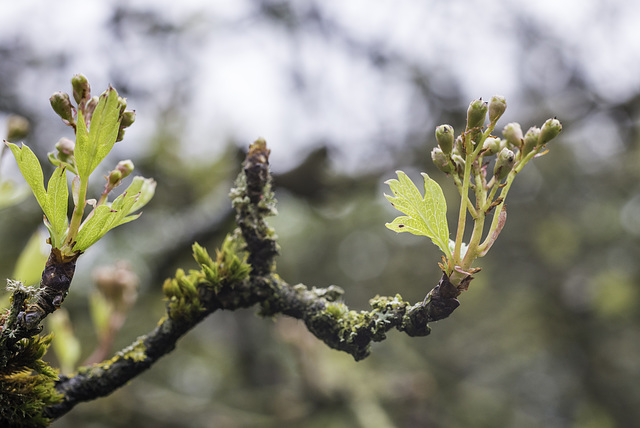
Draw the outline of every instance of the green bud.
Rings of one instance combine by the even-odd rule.
[[[99,101],[99,97],[97,96],[93,96],[87,103],[85,107],[84,113],[85,117],[84,117],[86,122],[90,122],[93,113]]]
[[[502,133],[508,144],[512,147],[520,147],[522,144],[523,135],[521,127],[519,123],[512,122],[506,125],[503,129]]]
[[[73,95],[74,99],[78,105],[90,99],[90,86],[88,81],[86,77],[82,74],[78,74],[73,76],[71,82],[73,90]]]
[[[499,182],[506,178],[509,173],[512,169],[514,165],[515,161],[515,156],[513,152],[505,147],[498,155],[494,168],[494,175],[497,181]]]
[[[124,160],[119,162],[116,168],[122,175],[122,178],[124,178],[131,174],[131,173],[134,169],[134,165],[132,161],[130,160]]]
[[[454,145],[453,153],[459,154],[460,155],[465,154],[465,151],[463,145],[463,137],[460,135],[455,138]]]
[[[120,126],[121,128],[125,128],[129,127],[134,123],[136,116],[136,115],[135,111],[126,111],[122,114],[121,119]]]
[[[73,116],[72,112],[73,108],[70,102],[69,95],[65,93],[61,92],[55,92],[50,98],[50,102],[53,109],[63,120],[69,123],[73,123]]]
[[[27,119],[21,116],[16,115],[12,115],[8,117],[7,124],[7,141],[14,142],[20,140],[24,138],[28,135],[29,131],[29,123]]]
[[[501,150],[501,141],[499,138],[493,137],[487,137],[483,145],[483,150],[485,150],[485,155],[491,156],[496,154],[497,153]]]
[[[495,95],[491,99],[489,103],[489,121],[494,124],[495,124],[505,111],[507,106],[506,99],[502,96]]]
[[[127,127],[131,126],[135,120],[135,111],[124,111],[121,115],[121,120],[117,137],[116,142],[122,141],[124,137],[125,131]]]
[[[119,142],[123,140],[125,133],[125,129],[121,128],[119,128],[118,133],[116,138],[116,142]]]
[[[467,112],[467,125],[466,129],[467,131],[471,130],[475,128],[479,128],[483,126],[485,121],[488,108],[488,103],[483,101],[481,97],[479,99],[472,101],[469,106]]]
[[[538,146],[539,139],[541,131],[540,128],[534,126],[529,129],[525,135],[523,140],[522,151],[522,155],[523,157],[527,155]]]
[[[431,157],[435,165],[443,172],[447,174],[452,173],[455,169],[455,167],[448,157],[443,151],[440,147],[435,147],[431,153]]]
[[[112,188],[113,188],[119,185],[121,180],[122,180],[123,176],[122,171],[121,173],[118,169],[110,171],[108,178],[107,176],[108,186]]]
[[[460,173],[464,171],[465,165],[465,161],[463,157],[459,155],[456,154],[452,155],[451,160],[455,166],[457,171]]]
[[[120,116],[122,116],[125,111],[127,104],[126,98],[125,98],[118,96],[118,107],[120,110]],[[112,89],[110,86],[110,90]]]
[[[437,142],[439,146],[446,155],[450,155],[452,151],[453,147],[454,139],[454,130],[452,126],[445,124],[436,127],[435,134]]]
[[[558,119],[554,118],[553,119],[549,119],[543,124],[542,129],[539,136],[538,147],[545,144],[554,138],[560,133],[562,129],[562,125]]]

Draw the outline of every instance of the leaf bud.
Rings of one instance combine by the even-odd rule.
[[[514,165],[515,161],[515,156],[513,152],[505,147],[498,155],[494,168],[494,175],[497,181],[499,182],[506,178],[509,173],[512,169]]]
[[[505,111],[507,106],[506,100],[503,96],[495,95],[491,99],[489,103],[489,121],[494,124],[495,124]]]
[[[522,151],[522,155],[523,157],[527,155],[538,146],[539,139],[541,131],[540,128],[534,126],[529,129],[526,133],[523,140]]]
[[[73,117],[72,112],[73,108],[70,102],[69,96],[67,93],[59,92],[55,92],[50,98],[50,103],[54,111],[65,121],[69,123],[73,123]]]
[[[437,142],[440,148],[444,154],[449,155],[451,154],[453,148],[454,138],[454,131],[453,127],[447,124],[444,124],[436,127],[435,134]]]
[[[488,103],[483,101],[481,97],[479,99],[472,101],[469,106],[467,112],[467,125],[466,129],[467,131],[471,130],[475,128],[479,128],[483,126],[485,121],[488,108]]]
[[[21,116],[16,115],[12,115],[8,117],[7,124],[7,141],[14,142],[20,140],[24,138],[28,135],[29,131],[29,123],[27,119]]]
[[[503,129],[502,133],[508,144],[512,147],[520,147],[522,144],[523,135],[521,127],[519,123],[513,122],[506,125]]]
[[[555,118],[549,119],[543,124],[539,137],[538,146],[542,146],[554,138],[560,133],[562,129],[562,125],[560,121]]]
[[[455,169],[455,167],[446,154],[443,151],[440,147],[437,147],[432,150],[431,155],[433,161],[436,166],[443,172],[447,174],[452,173]]]
[[[497,153],[501,150],[501,141],[499,138],[495,137],[488,137],[485,141],[483,145],[483,150],[485,150],[485,155],[487,155],[491,156],[496,154]]]
[[[78,105],[89,100],[91,98],[90,91],[90,87],[89,83],[87,79],[83,74],[77,74],[72,77],[71,82],[73,90],[73,95],[74,99]]]

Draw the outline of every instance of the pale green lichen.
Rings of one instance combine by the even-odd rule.
[[[124,359],[129,359],[135,362],[142,362],[147,358],[146,353],[146,347],[142,339],[139,339],[131,345],[118,352],[115,356]]]

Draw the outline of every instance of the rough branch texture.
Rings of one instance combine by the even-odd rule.
[[[269,171],[269,151],[264,140],[259,140],[251,146],[235,186],[230,193],[240,231],[227,240],[243,247],[247,262],[241,262],[242,254],[233,254],[232,245],[224,244],[215,261],[209,258],[205,250],[193,250],[202,271],[188,274],[179,271],[173,279],[167,280],[163,289],[168,299],[167,314],[155,329],[115,355],[111,360],[90,367],[82,368],[73,376],[60,378],[55,388],[65,397],[61,403],[48,408],[46,416],[58,418],[79,403],[109,394],[150,367],[154,362],[174,348],[177,340],[207,316],[219,309],[233,310],[260,304],[260,314],[267,316],[282,314],[302,320],[311,333],[331,347],[349,353],[358,361],[369,355],[371,342],[384,340],[388,331],[394,328],[411,336],[425,336],[431,332],[427,323],[448,317],[459,304],[457,299],[462,287],[469,285],[470,276],[457,289],[444,274],[439,283],[427,296],[424,301],[414,305],[404,302],[399,295],[392,297],[376,297],[370,300],[371,311],[353,311],[339,301],[344,291],[338,287],[310,288],[303,285],[290,285],[275,274],[275,260],[278,250],[274,232],[265,221],[265,217],[275,214],[275,202],[271,188],[271,177]]]

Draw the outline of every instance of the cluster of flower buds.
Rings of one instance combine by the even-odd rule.
[[[115,169],[109,172],[110,173],[106,176],[107,182],[104,193],[107,194],[113,190],[116,187],[121,184],[121,181],[132,173],[134,169],[134,163],[130,160],[124,160],[119,162]]]
[[[438,146],[430,153],[434,163],[440,170],[448,174],[454,174],[462,178],[468,154],[477,153],[472,160],[478,168],[482,170],[484,159],[488,156],[496,156],[493,171],[493,176],[498,183],[505,179],[518,162],[526,162],[533,156],[542,152],[545,145],[559,134],[562,128],[561,123],[555,118],[547,120],[541,128],[535,127],[530,128],[524,136],[519,123],[510,123],[505,126],[502,132],[503,138],[493,137],[487,129],[493,130],[498,120],[506,110],[506,102],[503,96],[493,96],[489,102],[485,102],[481,98],[471,102],[467,111],[467,124],[464,133],[455,137],[453,127],[449,125],[436,126],[435,135]],[[484,126],[488,115],[489,122],[488,129]],[[478,144],[482,144],[482,149],[478,148]]]
[[[78,107],[74,107],[68,94],[63,92],[56,92],[50,98],[50,103],[53,109],[61,118],[65,124],[76,128],[77,112],[80,111],[85,123],[90,126],[91,117],[100,100],[98,96],[91,96],[91,89],[87,78],[81,74],[76,74],[71,80],[73,91],[73,97]],[[132,125],[135,120],[135,111],[126,111],[127,102],[125,98],[118,97],[120,112],[120,123],[118,135],[116,141],[121,141],[124,136],[125,129]],[[104,92],[101,97],[106,97],[109,92]]]

